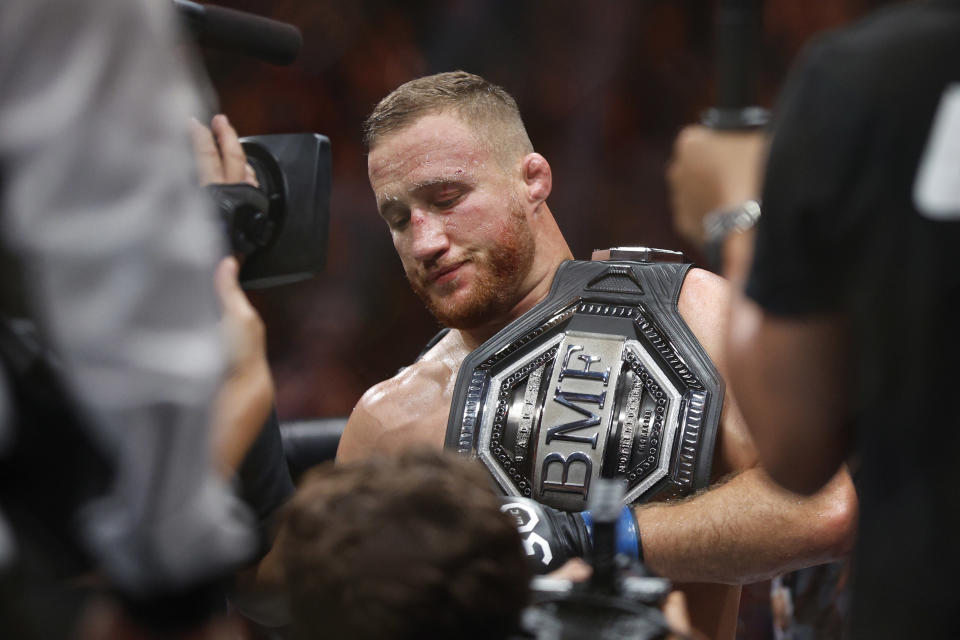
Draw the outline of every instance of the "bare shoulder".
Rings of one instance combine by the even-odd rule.
[[[708,300],[729,295],[729,284],[726,279],[705,269],[694,267],[687,272],[681,291],[680,300],[687,298],[690,303],[699,300],[703,302],[708,302]]]
[[[442,446],[452,391],[459,365],[465,354],[457,357],[456,344],[460,337],[448,335],[417,362],[405,368],[394,376],[368,389],[354,408],[342,436],[337,455],[338,463],[367,457],[374,454],[391,455],[413,445]]]
[[[705,270],[696,268],[690,270],[681,289],[678,306],[681,315],[710,357],[722,377],[727,379],[726,340],[732,292],[730,283],[723,278]],[[727,386],[721,418],[721,429],[716,446],[713,469],[715,478],[754,466],[758,462],[756,449],[731,389]]]
[[[688,273],[682,285],[678,302],[678,309],[684,320],[707,351],[723,374],[724,367],[724,340],[728,319],[731,294],[729,283],[723,278],[703,269],[693,268]]]

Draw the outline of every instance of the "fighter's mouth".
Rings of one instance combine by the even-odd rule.
[[[428,272],[428,279],[431,283],[442,284],[450,281],[457,277],[459,271],[468,261],[465,260],[457,263],[439,268],[436,268]]]

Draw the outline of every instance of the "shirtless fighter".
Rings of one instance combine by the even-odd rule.
[[[458,368],[467,354],[546,296],[559,264],[573,257],[546,203],[553,180],[547,159],[533,151],[514,100],[505,91],[474,75],[455,71],[423,78],[402,85],[379,103],[366,123],[369,176],[381,217],[386,221],[410,284],[440,322],[453,329],[415,364],[369,390],[354,409],[340,444],[337,460],[344,462],[376,454],[395,454],[416,443],[442,447]],[[727,393],[714,455],[712,487],[686,500],[639,505],[635,509],[645,562],[652,570],[675,581],[686,592],[694,626],[711,637],[733,638],[741,584],[838,558],[849,550],[855,530],[856,497],[848,475],[843,471],[818,494],[804,499],[777,488],[757,465],[757,453],[733,397]],[[722,373],[726,372],[723,348],[728,291],[724,280],[696,268],[686,276],[679,298],[679,312]]]

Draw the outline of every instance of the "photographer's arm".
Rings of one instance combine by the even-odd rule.
[[[231,367],[218,395],[214,420],[214,454],[226,472],[239,469],[240,491],[254,508],[260,521],[264,555],[255,563],[235,574],[231,602],[244,615],[267,627],[280,627],[289,623],[283,591],[283,578],[279,560],[282,532],[275,531],[277,510],[294,491],[286,464],[275,419],[268,419],[275,398],[272,378],[266,358],[265,333],[262,321],[238,284],[238,261],[231,257],[223,260],[217,269],[216,282],[230,345]],[[246,158],[236,132],[223,114],[213,117],[209,129],[194,120],[192,130],[200,184],[235,184],[243,182],[257,187],[256,177]]]
[[[269,415],[274,400],[274,390],[271,373],[266,358],[263,322],[240,287],[237,280],[239,265],[235,258],[229,257],[220,262],[215,275],[216,288],[224,314],[223,320],[230,356],[227,375],[218,393],[214,407],[212,438],[214,456],[221,471],[229,475],[238,469]]]
[[[238,283],[239,263],[235,257],[223,259],[216,270],[215,283],[223,314],[222,322],[228,342],[228,372],[215,402],[212,432],[214,455],[221,470],[228,474],[237,470],[268,418],[274,399],[273,381],[266,358],[265,335],[262,321]],[[220,183],[232,184],[245,182],[257,187],[256,177],[246,158],[236,132],[223,114],[213,117],[210,130],[194,120],[191,125],[198,175],[201,185]]]

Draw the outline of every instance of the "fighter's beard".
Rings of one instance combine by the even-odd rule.
[[[533,261],[534,247],[534,238],[528,223],[521,211],[513,211],[511,215],[512,226],[484,258],[472,258],[476,268],[476,275],[467,299],[454,300],[450,297],[433,295],[420,279],[407,274],[408,279],[415,293],[419,296],[433,316],[445,326],[457,329],[474,329],[500,317],[516,304],[519,287],[529,271]]]

